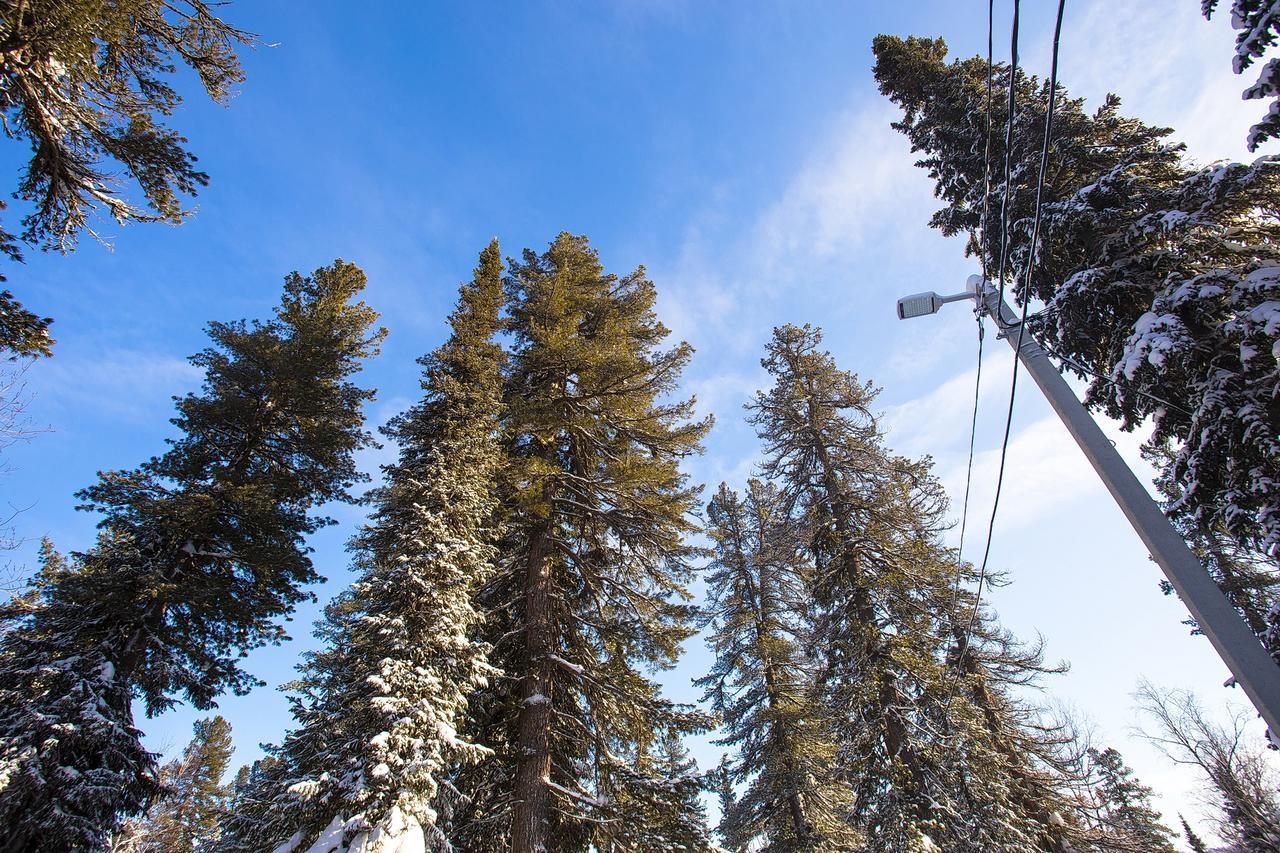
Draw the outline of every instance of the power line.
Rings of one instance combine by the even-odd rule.
[[[977,341],[976,371],[964,495],[958,547],[956,558],[956,571],[952,599],[952,608],[958,599],[963,569],[963,553],[967,527],[967,519],[970,497],[980,395],[984,335],[983,312],[975,310]],[[983,167],[983,203],[980,221],[979,251],[983,280],[988,278],[987,255],[985,249],[988,232],[988,221],[990,209],[990,167],[993,91],[993,34],[994,0],[988,1],[987,60],[986,98],[985,113],[985,141]]]
[[[1039,168],[1031,240],[1028,247],[1023,296],[1016,351],[1021,351],[1029,307],[1031,278],[1037,256],[1043,194],[1056,98],[1060,38],[1065,0],[1059,0],[1054,31],[1048,99]],[[1015,357],[1011,378],[1010,392],[1000,456],[996,486],[983,556],[980,567],[977,591],[962,645],[967,646],[980,608],[1002,487],[1016,396],[1019,361]],[[1000,272],[1000,297],[1003,302],[1004,276],[1008,242],[1007,221],[1008,202],[1011,193],[1009,165],[1014,113],[1019,1],[1014,0],[1012,47],[1013,62],[1010,73],[1009,94],[1009,115],[1007,123],[1005,193],[1002,203],[1002,222]]]

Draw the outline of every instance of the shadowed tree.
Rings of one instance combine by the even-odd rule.
[[[180,433],[167,452],[132,470],[106,472],[79,497],[102,517],[97,545],[66,560],[48,560],[30,595],[15,600],[3,613],[7,628],[0,637],[0,830],[6,850],[93,848],[115,829],[120,818],[143,812],[160,792],[154,757],[142,747],[133,719],[134,698],[153,716],[183,699],[204,710],[223,692],[245,693],[257,683],[237,662],[248,650],[286,638],[279,621],[308,595],[302,587],[318,579],[303,538],[332,521],[314,513],[324,502],[349,499],[348,488],[361,479],[352,454],[373,441],[363,429],[362,405],[374,395],[349,381],[363,359],[374,354],[385,331],[372,329],[377,314],[357,298],[366,278],[356,266],[340,261],[309,276],[290,274],[272,321],[214,323],[208,328],[214,345],[191,359],[206,371],[203,389],[178,400],[174,423]]]
[[[185,147],[186,139],[162,123],[182,101],[169,79],[179,64],[190,68],[214,102],[226,103],[244,77],[236,53],[237,47],[256,43],[255,36],[226,24],[214,12],[219,4],[193,0],[0,0],[0,107],[7,136],[29,142],[32,152],[15,194],[32,205],[22,222],[21,240],[45,249],[70,250],[83,230],[92,234],[89,217],[94,209],[105,210],[116,222],[153,221],[180,223],[189,214],[182,202],[209,181]],[[49,355],[52,342],[48,335],[49,319],[30,313],[7,291],[0,293],[0,347],[19,355]],[[0,252],[19,260],[18,238],[0,228]],[[131,201],[114,185],[121,174],[134,181],[142,199]]]

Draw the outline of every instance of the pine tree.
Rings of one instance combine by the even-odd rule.
[[[165,78],[180,62],[196,72],[206,93],[218,103],[226,103],[243,76],[235,48],[257,42],[252,35],[228,25],[214,14],[215,4],[194,0],[102,3],[97,0],[32,0],[0,6],[0,32],[5,60],[0,66],[0,104],[8,137],[29,141],[32,154],[15,196],[34,205],[23,221],[22,241],[47,249],[70,250],[82,230],[91,233],[90,212],[101,205],[119,223],[134,221],[182,222],[189,214],[180,201],[208,182],[208,175],[195,169],[195,157],[184,148],[186,140],[159,121],[180,105],[181,97]],[[52,320],[29,312],[7,290],[0,292],[0,347],[17,356],[50,355],[52,342],[47,330]],[[120,195],[109,164],[135,180],[146,201],[145,210]],[[21,260],[17,237],[0,228],[0,253]]]
[[[667,331],[654,316],[655,289],[641,268],[622,278],[606,273],[585,238],[562,233],[542,255],[526,250],[522,262],[513,262],[507,279],[514,347],[508,379],[506,431],[511,461],[503,485],[509,517],[498,571],[484,590],[495,648],[491,659],[508,677],[477,697],[471,716],[478,739],[497,754],[476,773],[459,781],[471,804],[461,818],[453,842],[470,850],[584,850],[609,841],[609,829],[634,820],[627,804],[641,802],[662,779],[661,768],[643,760],[658,731],[687,732],[708,726],[706,719],[663,700],[646,670],[671,666],[692,629],[686,585],[697,550],[685,540],[697,528],[690,517],[697,495],[678,468],[680,459],[695,452],[710,423],[691,421],[692,402],[666,402],[692,352],[687,344],[661,350]]]
[[[820,347],[819,331],[786,325],[775,330],[762,364],[775,382],[751,404],[752,418],[766,447],[762,473],[776,483],[812,561],[810,648],[821,651],[817,679],[821,705],[832,718],[837,764],[855,794],[850,816],[871,850],[910,850],[939,846],[948,850],[1062,850],[1094,840],[1075,818],[1080,806],[1070,792],[1070,733],[1045,727],[1012,693],[1044,672],[1038,649],[1022,650],[955,582],[973,576],[940,541],[947,501],[927,462],[894,457],[886,451],[870,407],[877,390],[840,369]]]
[[[1275,45],[1280,31],[1280,3],[1275,0],[1234,0],[1231,4],[1232,26],[1238,31],[1235,54],[1233,58],[1233,72],[1238,75],[1263,56],[1269,48]],[[1250,129],[1247,138],[1248,149],[1252,152],[1262,143],[1280,135],[1280,59],[1271,59],[1263,67],[1256,82],[1245,90],[1241,96],[1246,100],[1273,98],[1268,111],[1261,121]],[[1201,0],[1203,13],[1206,19],[1211,19],[1219,0]]]
[[[711,709],[720,716],[725,734],[718,743],[739,747],[736,761],[725,768],[726,780],[748,781],[747,790],[724,809],[720,832],[730,847],[778,851],[811,851],[854,848],[860,839],[846,819],[852,805],[852,792],[834,775],[836,750],[811,674],[811,663],[803,653],[803,623],[799,618],[809,583],[809,573],[790,517],[784,512],[777,489],[752,479],[744,500],[724,484],[707,507],[716,554],[708,575],[706,614],[712,629],[708,640],[717,658],[711,672],[696,683],[704,687]]]
[[[286,850],[306,850],[322,833],[337,850],[395,849],[395,844],[448,847],[440,825],[457,800],[447,777],[455,762],[474,762],[488,752],[458,737],[470,695],[497,674],[487,662],[488,646],[475,640],[480,616],[475,605],[476,589],[490,577],[495,555],[495,479],[500,467],[498,435],[503,354],[494,337],[500,331],[503,300],[502,263],[496,240],[483,251],[472,281],[462,286],[449,340],[422,360],[424,400],[388,425],[384,432],[402,445],[398,462],[385,468],[385,485],[373,491],[373,524],[358,537],[360,577],[350,590],[329,607],[320,634],[327,647],[310,658],[291,687],[297,727],[273,753],[279,760],[264,785],[246,792],[246,805],[228,825],[236,849],[255,850],[289,841]]]
[[[1115,749],[1108,748],[1101,751],[1090,749],[1089,754],[1096,779],[1095,797],[1098,817],[1102,824],[1120,837],[1137,853],[1175,853],[1173,834],[1161,821],[1161,816],[1150,804],[1152,789],[1140,783]]]
[[[106,472],[79,496],[103,516],[95,548],[49,563],[0,640],[0,825],[6,850],[95,848],[125,816],[142,813],[160,792],[154,757],[143,749],[133,722],[133,698],[152,716],[183,699],[204,710],[224,691],[246,692],[257,682],[236,663],[249,649],[286,638],[278,621],[307,595],[302,586],[319,579],[304,546],[304,536],[331,522],[313,511],[327,501],[349,499],[347,489],[361,479],[352,454],[373,441],[362,428],[362,404],[373,396],[350,381],[363,358],[375,353],[384,331],[370,331],[377,314],[355,298],[366,282],[358,267],[340,261],[309,276],[289,275],[274,319],[265,323],[212,323],[213,345],[191,359],[206,372],[203,389],[179,400],[173,422],[181,433],[167,452],[130,471]]]
[[[195,735],[181,756],[160,768],[159,781],[165,792],[157,803],[143,818],[128,821],[112,844],[112,853],[190,853],[194,851],[214,849],[219,839],[219,828],[226,812],[230,789],[221,782],[233,749],[230,724],[220,715],[195,722]]]
[[[1264,157],[1251,165],[1221,164],[1197,170],[1182,162],[1181,147],[1166,142],[1170,131],[1119,115],[1119,99],[1111,95],[1093,115],[1084,114],[1081,101],[1059,93],[1043,208],[1042,238],[1028,282],[1029,236],[1046,99],[1035,79],[1018,77],[1012,160],[1016,179],[1009,191],[1008,280],[1017,298],[1044,301],[1029,328],[1069,369],[1090,383],[1085,402],[1135,430],[1151,419],[1150,446],[1178,448],[1163,474],[1176,493],[1165,509],[1181,525],[1226,531],[1240,548],[1274,562],[1280,553],[1280,423],[1273,391],[1280,379],[1280,302],[1280,221],[1268,212],[1280,207],[1280,161]],[[946,204],[930,222],[948,234],[969,233],[971,251],[983,253],[993,270],[1001,248],[1001,229],[991,227],[980,246],[986,61],[975,59],[947,63],[943,41],[881,36],[875,40],[876,76],[882,91],[903,109],[904,119],[894,125],[908,136]],[[1003,139],[993,138],[992,164],[1003,162]],[[997,180],[991,202],[996,210],[1007,199]],[[997,88],[1008,84],[1008,68],[993,68]],[[991,117],[997,127],[1006,121],[999,104]]]
[[[732,768],[733,764],[728,755],[722,755],[714,774],[714,785],[721,816],[716,832],[724,849],[738,853],[742,848],[735,845],[731,839],[739,837],[739,832],[731,817],[736,811],[736,796],[732,780]]]
[[[1207,846],[1203,840],[1197,835],[1188,823],[1186,819],[1180,815],[1179,817],[1187,843],[1193,853],[1209,853]]]

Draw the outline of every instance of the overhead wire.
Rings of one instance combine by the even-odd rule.
[[[1003,436],[995,491],[988,527],[986,543],[978,575],[978,587],[962,645],[962,654],[970,638],[979,613],[1003,482],[1015,403],[1020,362],[1017,357],[1023,345],[1031,293],[1032,274],[1037,257],[1043,195],[1055,106],[1061,30],[1065,0],[1059,0],[1053,38],[1050,80],[1037,184],[1032,231],[1026,257],[1024,283],[1017,341],[1011,378],[1009,399]],[[1009,93],[1009,110],[1006,139],[1006,181],[1002,206],[1002,223],[1000,263],[1000,301],[997,308],[1002,309],[1008,237],[1007,215],[1011,193],[1009,164],[1014,116],[1019,2],[1014,0],[1012,48],[1013,64],[1010,74]]]
[[[965,484],[956,560],[956,572],[952,597],[952,608],[958,600],[963,570],[963,554],[967,528],[967,519],[970,499],[981,386],[984,335],[983,312],[975,309],[977,340],[976,368]],[[993,44],[994,0],[988,0],[987,66],[985,117],[985,140],[983,164],[983,202],[979,225],[979,254],[983,281],[988,279],[988,267],[986,249],[990,203],[990,166],[993,94]]]

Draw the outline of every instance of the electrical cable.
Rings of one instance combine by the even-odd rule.
[[[958,600],[963,570],[963,554],[967,528],[967,518],[970,499],[981,383],[984,335],[983,312],[975,308],[977,339],[976,371],[964,495],[956,559],[956,570],[952,598],[952,609]],[[988,269],[986,247],[990,206],[990,166],[993,94],[993,36],[994,0],[988,0],[987,60],[986,98],[985,113],[985,141],[983,165],[983,203],[979,226],[979,254],[983,281],[988,279]]]
[[[987,533],[987,539],[979,572],[978,588],[961,649],[962,654],[975,625],[980,607],[1003,481],[1015,402],[1019,367],[1018,355],[1023,343],[1030,298],[1031,277],[1038,251],[1038,243],[1042,209],[1042,201],[1056,98],[1059,47],[1065,0],[1059,0],[1054,33],[1048,98],[1038,177],[1033,224],[1026,262],[1024,287],[1017,343],[1011,379],[1010,393],[1002,444],[995,492]],[[1003,308],[1004,269],[1006,257],[1007,231],[1001,239],[1001,300],[997,307]],[[1010,107],[1008,140],[1012,137],[1014,84],[1016,76],[1016,66],[1010,73]],[[1014,0],[1013,53],[1016,61],[1018,14],[1018,0]],[[1010,188],[1006,183],[1005,196],[1001,203],[1006,211]],[[1007,217],[1002,224],[1002,229],[1007,227]],[[1006,180],[1010,173],[1006,167]],[[1006,148],[1006,159],[1010,154]]]

